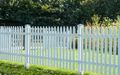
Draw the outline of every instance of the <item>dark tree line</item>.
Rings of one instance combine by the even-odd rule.
[[[40,25],[49,26],[47,25],[54,26],[63,25],[68,26],[72,26],[76,25],[80,23],[92,22],[92,16],[97,15],[100,17],[100,21],[104,21],[103,17],[107,17],[114,20],[119,14],[120,16],[120,0],[2,0],[0,6],[0,19],[1,21],[6,20],[5,22],[9,21],[14,22],[14,21],[19,22],[24,24],[25,23],[31,23],[29,24],[38,26]]]

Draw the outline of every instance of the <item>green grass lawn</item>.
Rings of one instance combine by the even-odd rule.
[[[22,65],[24,64],[16,63],[12,63],[4,61],[0,61],[0,74],[3,75],[82,75],[77,73],[77,72],[72,71],[68,70],[70,71],[60,69],[45,67],[36,66],[32,65],[29,69],[27,69]],[[99,75],[101,74],[89,73],[84,73],[84,75]]]
[[[57,49],[41,50],[37,49],[39,50],[30,50],[30,63],[31,65],[35,64],[33,65],[47,66],[57,68],[68,70],[71,70],[77,72],[79,67],[78,61],[79,59],[78,50],[73,50],[61,49]],[[101,73],[99,74],[111,75],[109,74],[114,75],[114,74],[118,75],[118,68],[113,65],[111,67],[107,66],[105,66],[106,64],[110,64],[110,60],[111,62],[111,64],[116,64],[117,67],[118,63],[118,57],[116,54],[116,58],[115,60],[113,54],[110,58],[110,55],[107,53],[106,57],[104,53],[101,55],[100,51],[98,54],[95,50],[94,52],[92,51],[88,51],[90,52],[89,54],[87,50],[86,50],[82,56],[82,61],[85,61],[86,59],[86,62],[82,63],[82,70],[86,72]],[[6,52],[4,53],[8,52],[13,54],[14,52],[14,55],[10,55],[9,53],[9,55],[2,53],[4,54],[0,54],[0,58],[2,61],[2,59],[11,61],[23,63],[24,65],[25,61],[25,50],[12,50],[12,52],[7,50],[8,51],[0,51],[2,52]],[[88,65],[88,63],[89,61],[90,65]],[[103,65],[101,65],[102,63]],[[94,62],[96,63],[93,63]],[[84,64],[85,63],[87,64]]]

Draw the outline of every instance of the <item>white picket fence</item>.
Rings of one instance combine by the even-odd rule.
[[[25,65],[28,69],[30,64],[36,65],[53,67],[58,68],[69,70],[78,71],[79,73],[82,72],[91,72],[98,73],[106,75],[120,75],[120,28],[118,27],[92,27],[84,27],[82,24],[78,25],[77,29],[74,27],[66,27],[62,26],[52,27],[30,27],[30,25],[26,25],[24,29],[22,26],[11,27],[1,26],[0,27],[0,60],[7,60],[13,62],[25,63]]]

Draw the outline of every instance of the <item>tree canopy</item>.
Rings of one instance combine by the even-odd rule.
[[[107,17],[114,20],[115,19],[116,19],[119,14],[120,16],[120,0],[3,0],[0,5],[0,18],[4,20],[13,20],[18,21],[24,23],[30,23],[32,25],[42,25],[47,26],[49,25],[54,26],[59,25],[72,26],[76,25],[80,23],[92,22],[92,18],[94,15],[98,15],[100,17],[100,21],[103,21],[105,16],[106,17]]]

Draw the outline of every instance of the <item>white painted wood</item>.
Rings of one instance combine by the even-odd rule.
[[[56,36],[53,36],[53,52],[54,56],[53,54],[54,59],[56,58],[56,44],[57,40],[56,42]],[[56,35],[56,27],[54,27],[53,30],[53,34]],[[56,60],[54,60],[54,61],[54,65],[52,66],[56,67]]]
[[[8,48],[8,42],[9,40],[8,39],[9,35],[5,34],[5,38],[6,44],[6,50],[5,48],[6,52],[9,51]],[[8,32],[8,27],[4,28],[6,29],[5,33]],[[7,36],[7,37],[6,38],[6,36]],[[7,41],[6,42],[6,40],[7,40]],[[9,58],[9,55],[8,56]],[[8,60],[9,60],[9,59],[8,58]]]
[[[0,37],[1,35],[0,39],[1,43],[0,41],[0,49],[2,52],[3,44],[3,33],[2,35],[4,28],[3,30],[3,26],[1,26],[0,30],[1,34]]]
[[[44,27],[42,27],[42,32],[43,36],[42,34],[43,39],[42,37],[43,41],[43,51],[45,49],[45,45],[47,41],[45,38],[46,35],[45,34],[46,32]],[[48,46],[49,46],[49,45],[48,44]]]
[[[31,36],[32,34],[31,39],[32,43],[31,44],[31,49],[30,47],[31,52],[30,55],[35,56],[33,54],[35,53],[33,52],[35,47],[34,45],[35,41],[34,36],[35,38],[34,32],[35,28],[33,27],[31,27]],[[32,59],[31,63],[33,64],[34,59],[33,61]]]
[[[60,43],[63,43],[62,48],[63,46],[62,50],[62,54],[63,58],[61,59],[66,60],[65,55],[68,55],[63,52],[68,50],[65,48],[66,40],[66,36],[63,36],[62,38],[62,42]],[[67,64],[64,64],[67,62],[63,62],[63,66],[62,64],[63,68],[67,68],[68,70]],[[64,25],[62,29],[64,30],[62,30],[64,35],[65,33],[66,35],[65,27]]]
[[[53,36],[52,35],[53,29],[54,28],[50,27],[50,35],[51,33],[50,40],[50,54],[51,66],[54,65],[51,63],[53,63],[51,58],[54,58],[52,57],[53,45]]]
[[[81,27],[81,40],[80,44],[81,48],[80,47],[81,51],[81,56],[80,54],[81,60],[81,74],[85,73],[84,72],[84,62],[87,62],[85,61],[84,60],[84,41],[83,41],[85,38],[85,34],[84,30],[85,32],[85,28],[84,25],[82,29]],[[79,51],[78,52],[79,54]]]
[[[75,53],[77,49],[75,48],[77,44],[76,45],[78,37],[75,35],[74,35],[73,40],[73,51],[72,55],[73,53],[72,60],[75,61],[76,59],[76,55],[78,54]],[[71,63],[74,64],[72,66],[72,70],[75,70],[76,68],[75,69],[76,65],[75,63]],[[74,25],[73,29],[73,33],[72,34],[76,34],[75,27]],[[70,40],[69,39],[69,41],[70,41]]]
[[[35,40],[33,52],[33,56],[36,56],[36,51],[38,50],[37,47],[37,35],[35,35],[34,42]],[[34,34],[35,33],[37,33],[37,27],[35,26]],[[33,62],[33,64],[36,64],[36,59],[34,59]]]
[[[1,28],[0,26],[0,42],[1,40],[2,42],[1,38],[2,40]],[[0,52],[2,48],[1,47],[1,42],[0,43]],[[1,60],[1,56],[0,58]]]
[[[56,36],[57,44],[56,43],[57,49],[56,48],[57,52],[56,50],[57,54],[56,52],[57,56],[57,57],[59,60],[59,36]],[[59,34],[59,25],[57,28],[57,32],[55,33]],[[58,61],[57,62],[57,69],[59,66],[60,62]]]
[[[66,44],[67,42],[66,46],[67,45],[65,49],[66,49],[66,60],[70,60],[71,58],[70,59],[71,53],[69,49],[70,47],[69,39],[70,40],[68,36],[65,36],[65,41],[67,41]],[[66,68],[69,69],[70,67],[70,62],[66,62]],[[70,32],[68,27],[67,25],[66,32],[67,30],[66,34],[69,35],[70,35]],[[71,29],[70,28],[70,30],[71,30]]]
[[[50,46],[51,38],[52,37],[48,36],[48,40],[49,38],[48,43],[48,59],[49,57],[50,59]],[[51,64],[50,60],[49,58],[48,60],[48,65],[51,66]],[[48,27],[48,34],[50,34],[50,27]]]
[[[15,34],[15,42],[14,46],[16,49],[17,45],[17,34]],[[16,33],[17,31],[17,29],[14,25],[15,31]],[[14,56],[14,61],[16,61],[16,56]],[[15,54],[15,49],[13,50],[14,52]]]
[[[112,27],[112,25],[109,29],[109,64],[112,64],[112,42],[113,34],[112,31],[113,33]],[[109,75],[113,75],[111,74],[113,73],[111,67],[109,67]]]
[[[13,34],[12,39],[12,49],[11,53],[14,53],[15,43],[15,34]],[[14,55],[12,55],[12,61],[16,61],[14,59]],[[13,29],[12,32],[15,32],[15,29],[14,28],[13,26],[12,28]]]
[[[46,45],[44,46],[44,50],[43,50],[44,51],[44,57],[46,57],[47,54],[47,50],[48,50],[48,44],[47,44],[49,39],[48,39],[48,36],[46,35],[45,36],[43,35],[45,43],[44,44]],[[45,30],[44,31],[45,31],[45,34],[48,34],[50,32],[48,31],[48,27],[46,26],[46,27],[44,27]],[[48,63],[46,60],[44,60],[44,65],[47,65]],[[49,53],[51,52],[49,47]],[[51,63],[50,61],[49,63]],[[50,54],[49,54],[50,55]],[[49,56],[50,57],[50,56]],[[49,59],[50,60],[50,59]]]
[[[4,39],[3,31],[4,29],[2,25],[1,30],[1,51],[3,51],[3,49],[4,41],[3,43]]]
[[[96,35],[95,37],[96,32],[96,28],[94,26],[92,30],[92,34],[94,37],[92,39],[92,62],[95,62],[95,58],[94,60],[95,56],[95,47],[96,37],[95,39]],[[92,72],[96,71],[95,70],[95,64],[93,64],[92,67]]]
[[[112,33],[112,28],[95,28],[93,29],[85,27],[85,30],[83,26],[78,26],[77,34],[76,35],[75,28],[76,27],[67,27],[61,26],[60,28],[58,27],[48,27],[48,28],[44,26],[39,28],[37,27],[32,27],[32,31],[31,32],[31,27],[25,27],[25,33],[23,30],[24,28],[20,27],[3,27],[3,30],[0,25],[0,51],[1,51],[6,54],[4,55],[6,56],[0,57],[0,59],[8,60],[16,62],[25,62],[25,66],[27,66],[31,62],[34,64],[39,64],[45,66],[55,67],[68,69],[72,70],[76,70],[76,67],[80,74],[80,72],[85,71],[100,72],[101,74],[104,73],[107,75],[112,75],[112,68],[114,68],[114,75],[116,75],[116,69],[119,68],[119,67],[120,64],[117,64],[116,60],[120,58],[117,58],[117,53],[116,55],[117,49],[116,47],[118,42],[119,45],[119,40],[117,41],[117,37],[119,39],[119,38],[117,34],[120,33],[116,31],[116,27],[114,27],[114,33]],[[25,35],[25,54],[21,53],[24,51],[20,51],[23,49],[23,35]],[[78,38],[78,53],[75,49],[75,39]],[[25,55],[26,59],[24,61],[23,58],[18,54],[22,54]],[[112,45],[114,52],[112,56]],[[29,54],[32,58],[32,60],[30,60]],[[118,53],[118,57],[120,57],[120,53]],[[114,61],[112,61],[112,59],[114,56]],[[45,58],[49,60],[46,62]],[[83,39],[85,40],[83,45]],[[35,59],[39,57],[39,59],[37,60]],[[78,65],[76,65],[76,62],[78,62]],[[16,58],[18,58],[19,56],[20,60]],[[109,43],[108,41],[109,38]],[[82,47],[84,46],[85,48]],[[92,30],[92,34],[91,32]],[[113,40],[113,44],[112,42]],[[91,43],[92,41],[92,45]],[[104,51],[105,49],[105,53]],[[96,68],[95,66],[96,64]],[[109,70],[108,68],[109,66]]]
[[[96,32],[98,31],[97,28],[96,26],[94,32],[95,32],[94,35],[94,39],[95,37],[94,42],[95,46],[94,47],[94,63],[95,61],[94,67],[94,71],[92,72],[96,72],[96,68],[98,67],[96,67],[97,65],[97,64],[96,60],[98,59],[97,56],[97,47],[96,49],[98,42],[97,44],[98,37],[95,35],[99,34]]]
[[[13,34],[11,34],[11,41],[10,39],[11,44],[10,47],[11,45],[10,49],[10,53],[13,53],[12,52],[12,48],[13,40]],[[11,55],[11,60],[12,62],[13,58],[12,54]],[[13,29],[12,27],[10,28],[11,30],[12,33],[12,29]]]
[[[60,43],[60,47],[59,45],[60,49],[60,60],[61,58],[60,64],[60,68],[64,68],[62,67],[63,61],[62,57],[63,59],[62,54],[62,50],[63,46],[62,48],[62,42],[63,36],[59,37],[60,39],[59,38]],[[60,28],[60,34],[62,34],[62,25]]]
[[[99,67],[101,66],[98,65],[99,61],[99,51],[100,45],[99,47],[100,43],[99,40],[100,42],[100,37],[99,39],[100,35],[99,37],[100,33],[99,35],[100,31],[100,28],[97,27],[96,30],[96,40],[97,38],[96,43],[96,48],[97,46],[96,51],[96,72],[99,73],[101,73],[99,71]]]
[[[41,46],[39,37],[41,36],[39,35],[37,35],[37,48],[36,53],[37,55],[35,56],[39,57],[40,48]],[[40,30],[38,26],[37,28],[37,33],[39,33],[39,29]],[[35,59],[37,60],[37,63],[35,64],[39,64],[39,59]]]
[[[16,37],[15,39],[16,36],[15,35],[17,34],[13,34],[14,40],[13,38],[13,42],[12,53],[14,53],[14,51],[15,49],[14,50],[16,43]],[[13,32],[15,33],[15,26],[13,26]],[[15,61],[15,56],[13,54],[13,61]]]
[[[22,35],[23,31],[23,27],[20,27],[20,34],[21,32],[20,37],[20,47],[19,54],[22,54],[23,49],[23,33]],[[22,55],[20,57],[20,61],[23,62],[22,57]],[[11,35],[10,34],[10,36],[11,36]],[[10,42],[11,42],[11,41],[10,40]]]
[[[104,36],[104,30],[102,26],[101,28],[101,33],[100,31],[101,36],[100,37],[101,42],[100,45],[101,45],[100,49],[101,47],[100,52],[101,54],[100,55],[101,59],[100,57],[100,63],[101,65],[100,70],[100,74],[103,74],[103,64],[102,66],[103,62],[103,58],[102,60],[103,56],[103,45],[104,39],[103,34]]]
[[[120,26],[118,29],[118,75],[120,75]]]
[[[90,39],[88,39],[89,43],[88,56],[88,71],[91,71],[90,67],[91,68],[90,64],[91,60],[90,62],[91,54],[91,32],[92,30],[90,26],[89,30],[89,34],[88,32],[89,36],[88,38]]]
[[[81,55],[83,54],[82,51],[82,33],[83,25],[79,24],[78,27],[78,37],[79,35],[78,42],[78,61],[79,59],[78,64],[78,72],[81,73],[82,72],[81,63],[82,60],[81,60],[83,56]]]
[[[15,38],[16,40],[15,40],[16,41],[15,48],[16,50],[18,50],[18,34],[15,35]],[[18,27],[15,27],[15,32],[18,32]],[[16,58],[17,56],[15,56],[15,61],[17,61],[17,58]],[[15,51],[15,50],[14,50]],[[15,52],[14,52],[15,53]],[[17,52],[18,53],[18,52]]]
[[[54,40],[53,36],[52,36],[51,37],[51,43],[50,41],[51,45],[50,48],[51,46],[50,51],[50,58],[52,58],[53,58],[53,50],[54,52],[53,47],[53,38]],[[51,33],[51,36],[53,33],[53,27],[51,27],[50,35]],[[53,68],[53,60],[51,59],[51,65]]]
[[[116,48],[117,44],[116,46],[117,41],[116,43],[116,38],[117,30],[115,26],[114,29],[114,75],[116,75],[116,67],[115,66],[117,61],[116,60]]]
[[[40,54],[41,58],[42,56],[43,51],[42,53],[43,50],[43,46],[42,42],[43,44],[42,39],[43,41],[41,34],[40,36],[40,42],[42,46],[40,48]],[[40,29],[39,33],[44,33],[42,31],[42,27],[40,27]],[[40,57],[40,65],[43,65],[42,60]]]
[[[25,65],[25,66],[28,70],[30,63],[30,56],[29,58],[30,52],[30,30],[31,28],[29,24],[28,23],[25,27],[25,34],[26,32],[25,39],[25,45],[26,57],[25,62],[26,60]]]
[[[105,42],[104,40],[105,44],[105,56],[104,60],[105,62],[105,66],[107,63],[107,56],[108,52],[107,54],[108,50],[108,37],[105,37]],[[108,36],[108,28],[106,26],[104,35]],[[106,65],[104,72],[104,74],[108,75],[107,74],[107,69],[108,67]]]
[[[85,38],[86,38],[84,42],[85,43],[84,56],[84,61],[88,62],[87,58],[87,54],[88,48],[87,49],[88,43],[88,31],[87,33],[88,29],[86,26],[84,33],[85,31],[84,35],[86,35]],[[86,73],[87,69],[87,64],[85,62],[84,66],[84,70]]]
[[[67,38],[68,48],[67,46],[68,50],[67,48],[68,52],[66,53],[70,52],[69,53],[68,59],[70,60],[74,60],[72,59],[73,55],[73,52],[71,52],[75,50],[73,50],[71,44],[72,42],[72,38],[73,40],[74,36],[70,36],[70,38],[69,35],[71,35],[72,31],[72,28],[70,26],[69,29],[67,27],[67,31],[68,35]],[[72,65],[71,66],[72,63],[73,62],[69,62],[70,66],[68,66],[68,69],[72,69],[72,66],[71,68]],[[70,42],[70,40],[71,40],[71,41]],[[70,48],[70,49],[69,50],[69,48]]]
[[[11,47],[10,49],[11,45],[10,47],[11,43],[11,33],[10,35],[9,33],[8,41],[8,45],[9,43],[8,48],[9,52],[11,53]],[[9,59],[11,62],[11,54],[9,55]],[[10,33],[10,27],[9,26],[8,31]]]

